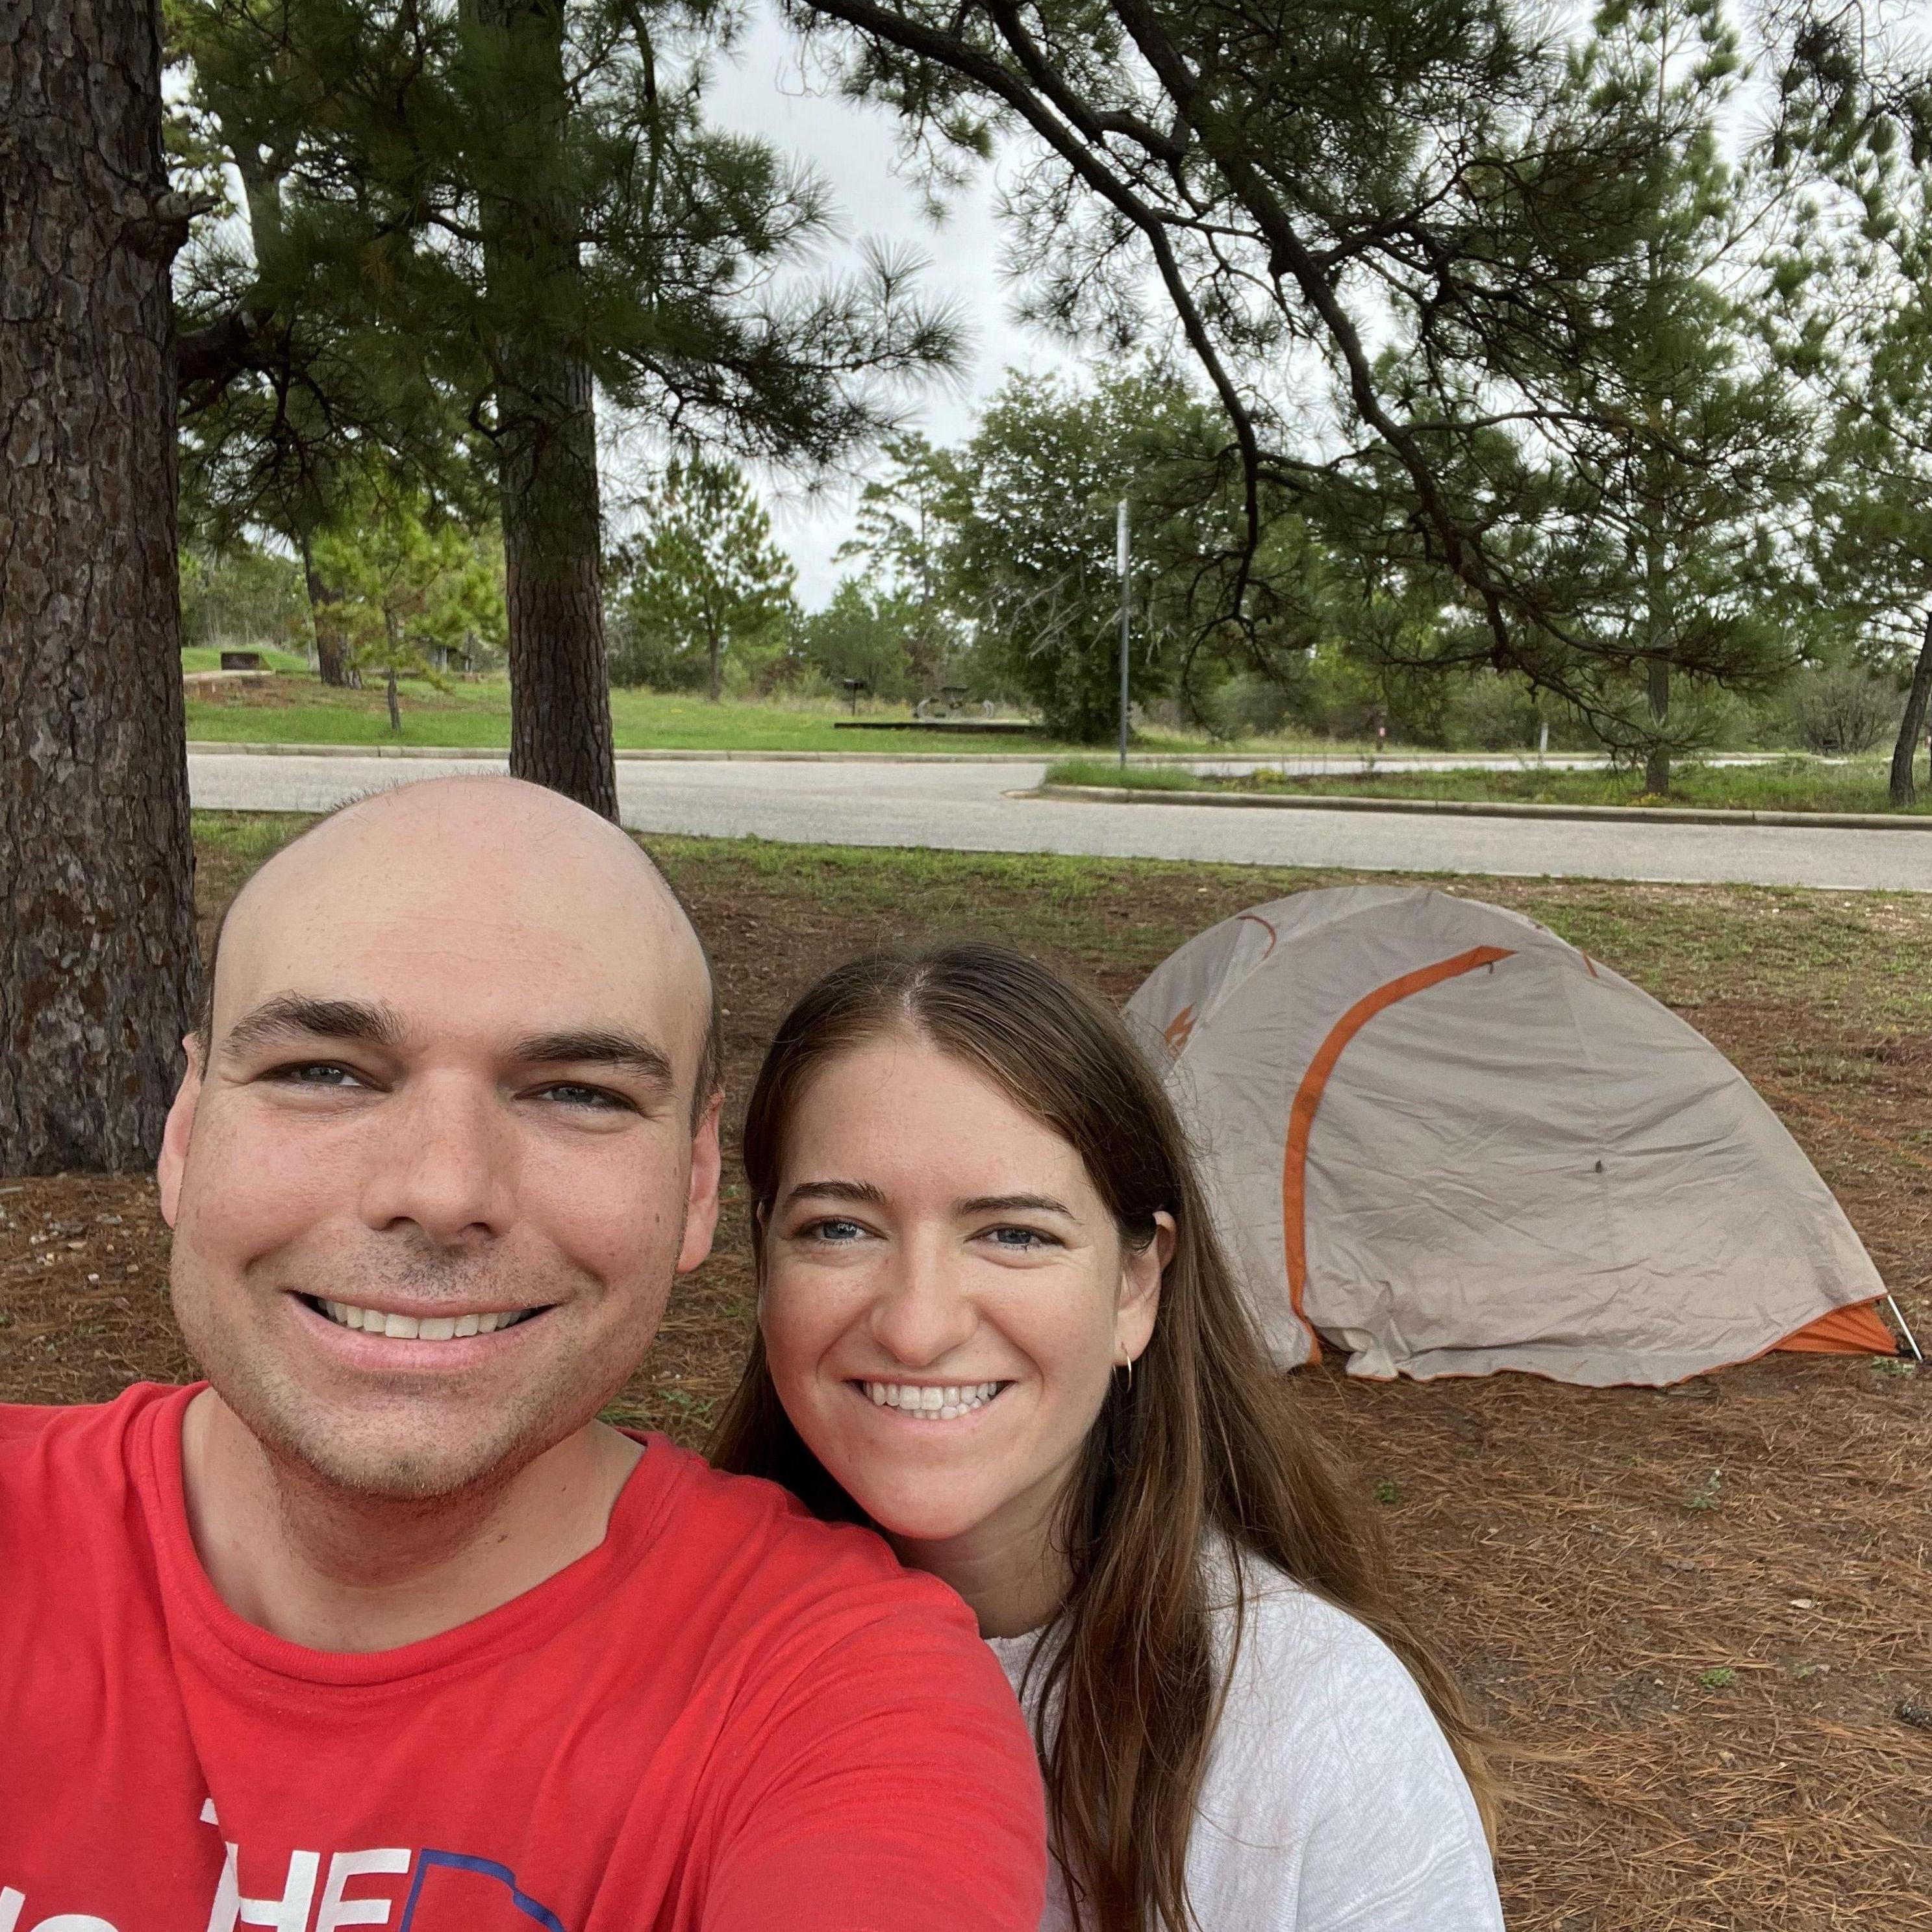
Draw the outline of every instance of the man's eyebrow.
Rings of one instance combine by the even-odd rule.
[[[303,1037],[358,1042],[392,1048],[400,1043],[406,1029],[394,1010],[377,1004],[284,994],[268,1000],[230,1027],[220,1042],[224,1054],[243,1055],[275,1042]]]
[[[519,1064],[590,1065],[632,1072],[652,1082],[668,1088],[675,1086],[675,1072],[668,1055],[654,1044],[639,1036],[611,1028],[564,1029],[527,1036],[514,1043],[511,1057]]]
[[[1028,1193],[975,1197],[957,1203],[957,1212],[966,1214],[1006,1212],[1044,1212],[1056,1214],[1072,1221],[1078,1218],[1069,1206],[1052,1197]]]
[[[785,1198],[787,1205],[802,1198],[820,1198],[883,1207],[886,1202],[884,1191],[872,1183],[837,1179],[825,1179],[801,1182],[788,1190]]]

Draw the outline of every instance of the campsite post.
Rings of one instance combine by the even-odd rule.
[[[1130,544],[1127,500],[1118,502],[1117,520],[1117,568],[1120,582],[1120,643],[1119,753],[1120,767],[1124,770],[1126,763],[1129,727],[1130,617],[1130,611],[1129,580]]]

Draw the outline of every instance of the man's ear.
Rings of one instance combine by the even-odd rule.
[[[723,1095],[721,1089],[710,1097],[693,1137],[692,1167],[688,1188],[683,1238],[676,1269],[679,1274],[687,1273],[698,1266],[709,1256],[718,1217],[722,1160],[719,1125]]]
[[[202,1078],[202,1046],[198,1035],[190,1034],[182,1041],[187,1066],[166,1120],[157,1169],[160,1210],[164,1222],[172,1229],[177,1223],[182,1180]]]

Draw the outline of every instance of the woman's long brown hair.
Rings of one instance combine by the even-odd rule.
[[[838,968],[806,994],[780,1027],[752,1094],[742,1138],[759,1277],[764,1280],[766,1228],[794,1113],[807,1084],[831,1057],[894,1031],[925,1041],[978,1072],[1076,1150],[1126,1241],[1144,1246],[1164,1209],[1178,1229],[1152,1339],[1128,1381],[1116,1376],[1066,1500],[1060,1528],[1072,1576],[1058,1642],[1040,1648],[1042,1712],[1058,1709],[1058,1729],[1040,1740],[1052,1832],[1078,1924],[1105,1932],[1189,1932],[1185,1863],[1196,1798],[1232,1659],[1217,1660],[1210,1544],[1217,1534],[1354,1616],[1388,1644],[1413,1673],[1489,1815],[1481,1743],[1453,1680],[1394,1597],[1379,1544],[1314,1439],[1289,1385],[1268,1361],[1212,1226],[1186,1136],[1160,1082],[1114,1012],[1042,964],[1002,947],[963,944],[920,953],[877,953]],[[773,1390],[760,1338],[713,1437],[710,1455],[720,1468],[776,1480],[827,1519],[866,1520],[796,1434]]]

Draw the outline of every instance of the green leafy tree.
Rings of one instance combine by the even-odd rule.
[[[1811,506],[1810,559],[1816,605],[1852,653],[1906,686],[1888,776],[1891,801],[1901,808],[1916,802],[1913,765],[1932,708],[1932,81],[1887,60],[1883,40],[1840,14],[1798,8],[1789,14],[1779,140],[1795,152],[1816,159],[1822,173],[1803,230],[1777,262],[1770,332],[1788,365],[1815,397],[1826,429]]]
[[[1932,268],[1921,238],[1912,244],[1919,260],[1909,292],[1886,313],[1853,326],[1853,351],[1842,361],[1828,454],[1828,477],[1815,503],[1816,558],[1820,581],[1829,601],[1860,626],[1861,654],[1903,674],[1907,687],[1888,776],[1891,802],[1901,808],[1916,802],[1913,766],[1932,705]]]
[[[884,467],[863,486],[856,508],[854,534],[836,553],[837,561],[861,562],[872,610],[866,621],[877,627],[889,605],[891,622],[899,626],[909,688],[927,695],[947,683],[968,640],[947,601],[942,554],[952,528],[952,508],[960,500],[961,474],[956,454],[936,448],[923,436],[912,433],[890,439],[884,447]],[[841,614],[842,626],[858,622],[856,611]]]
[[[916,300],[907,261],[875,252],[857,275],[807,284],[794,278],[831,221],[823,187],[761,141],[717,133],[703,118],[708,64],[735,16],[676,0],[176,0],[193,19],[190,94],[220,149],[265,184],[254,249],[201,280],[183,370],[203,399],[241,382],[260,392],[252,418],[287,435],[274,473],[300,515],[334,514],[330,467],[341,443],[373,436],[391,458],[427,474],[457,423],[492,475],[506,547],[513,770],[615,812],[602,605],[596,399],[614,412],[763,459],[821,465],[891,427],[902,386],[955,359],[958,335],[950,316]]]
[[[673,460],[643,502],[645,530],[620,550],[613,562],[621,643],[613,658],[613,676],[622,681],[653,682],[672,686],[704,685],[712,702],[721,698],[727,661],[747,673],[783,649],[794,610],[794,567],[772,536],[769,517],[739,469],[727,462],[696,454]]]
[[[507,632],[501,556],[493,540],[482,539],[392,476],[366,492],[350,516],[316,537],[316,562],[338,588],[339,620],[356,671],[380,674],[386,687],[392,731],[401,730],[398,682],[404,676],[438,681],[452,656],[466,659],[478,650],[500,646]]]
[[[396,477],[384,477],[356,503],[356,513],[315,536],[316,563],[336,586],[336,610],[355,672],[377,672],[387,690],[390,730],[403,730],[398,678],[439,680],[452,655],[469,659],[477,650],[501,646],[507,628],[502,598],[502,555],[491,536],[479,538]]]
[[[1798,656],[1787,594],[1797,560],[1780,539],[1810,462],[1808,419],[1783,367],[1765,351],[1756,325],[1761,251],[1784,196],[1783,178],[1727,162],[1718,135],[1742,67],[1737,36],[1720,0],[1612,0],[1578,63],[1576,84],[1606,113],[1626,100],[1642,101],[1664,138],[1658,190],[1606,307],[1613,327],[1564,376],[1571,405],[1549,433],[1555,460],[1537,541],[1529,549],[1573,642],[1568,681],[1589,693],[1611,743],[1642,753],[1648,790],[1667,791],[1673,751],[1697,744],[1712,716],[1697,687],[1762,692],[1788,676]],[[1640,701],[1620,707],[1618,692],[1628,679],[1639,688]],[[1692,681],[1689,704],[1672,686],[1681,672]]]
[[[181,558],[182,637],[184,645],[216,645],[232,643],[301,648],[305,601],[299,564],[286,555],[244,538],[219,552],[184,546]]]
[[[286,206],[284,193],[316,118],[334,112],[327,71],[302,61],[285,8],[243,8],[220,0],[163,0],[170,59],[180,82],[166,131],[176,182],[203,218],[177,272],[182,521],[194,548],[227,554],[266,530],[281,537],[300,560],[321,681],[330,686],[352,686],[359,678],[338,608],[343,592],[317,566],[316,536],[366,496],[371,472],[409,475],[412,485],[476,516],[490,500],[487,450],[465,424],[460,398],[440,384],[420,356],[388,353],[375,310],[320,302],[304,224]],[[260,64],[237,56],[252,43]]]
[[[1005,194],[1030,314],[1114,356],[1178,331],[1223,413],[1237,540],[1211,579],[1226,623],[1241,628],[1262,586],[1255,568],[1280,505],[1295,508],[1324,543],[1372,560],[1377,596],[1402,578],[1447,580],[1496,666],[1553,685],[1586,708],[1600,700],[1574,673],[1592,640],[1568,632],[1538,582],[1517,571],[1512,542],[1542,502],[1533,482],[1516,501],[1522,449],[1578,406],[1569,370],[1596,355],[1670,157],[1648,104],[1574,86],[1564,31],[1549,10],[1502,0],[1367,0],[1346,8],[1046,0],[812,0],[790,10],[855,92],[898,108],[909,141],[944,176],[1006,134],[1020,157]],[[1517,459],[1494,472],[1498,448]]]
[[[938,528],[939,583],[957,620],[973,633],[974,654],[1003,687],[1033,705],[1055,733],[1085,742],[1108,739],[1118,721],[1120,585],[1116,559],[1117,504],[1127,501],[1131,539],[1130,697],[1144,704],[1180,687],[1196,712],[1232,664],[1280,675],[1318,635],[1326,576],[1305,527],[1276,491],[1264,492],[1262,536],[1251,554],[1244,539],[1245,511],[1238,470],[1220,412],[1176,373],[1147,366],[1080,388],[1060,379],[1012,375],[988,404],[972,439],[930,466],[943,486],[932,491],[928,529]],[[1226,578],[1237,569],[1247,579],[1244,622],[1226,620]]]
[[[904,699],[921,691],[927,681],[923,646],[937,607],[894,590],[882,590],[869,579],[850,576],[842,579],[824,608],[801,617],[796,628],[796,649],[809,665],[835,685],[855,680],[874,698],[890,701]]]

